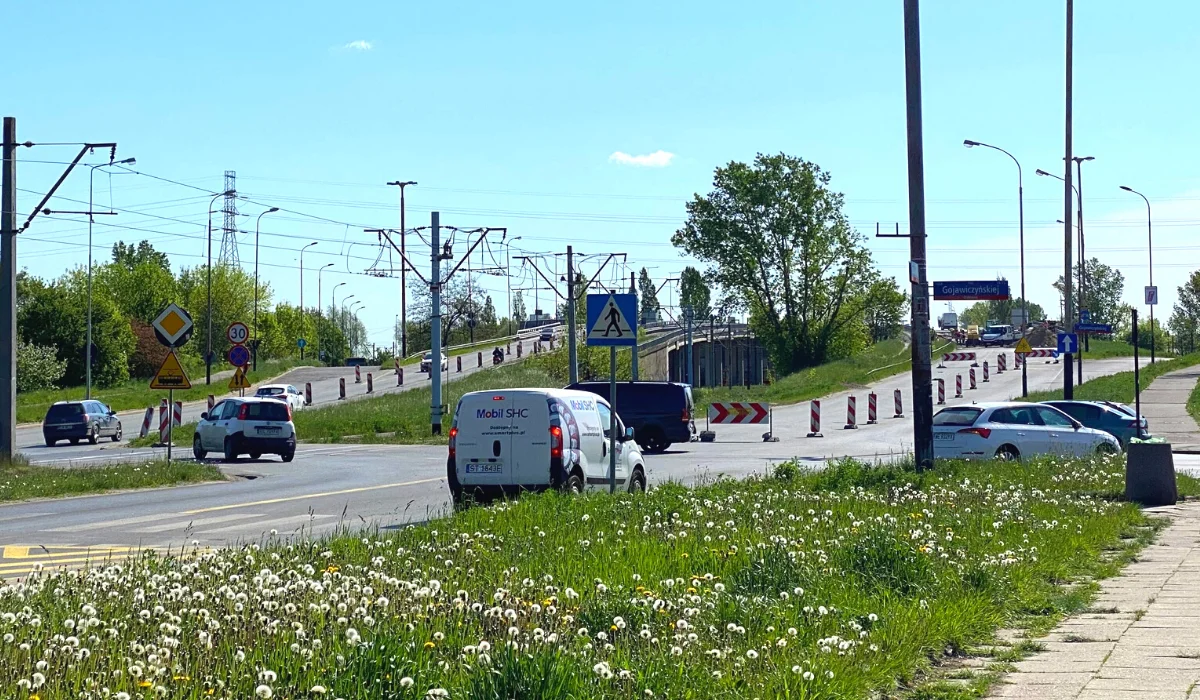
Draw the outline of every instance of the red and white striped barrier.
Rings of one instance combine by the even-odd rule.
[[[894,418],[903,418],[903,411],[902,394],[900,389],[896,389],[894,392],[894,399],[895,409]]]
[[[207,396],[207,410],[211,411],[215,403],[215,396],[211,394]]]
[[[164,398],[160,401],[159,414],[159,422],[160,444],[166,444],[168,439],[170,414],[168,400]]]
[[[1034,348],[1030,353],[1026,353],[1026,362],[1029,357],[1039,358],[1054,358],[1052,360],[1056,365],[1059,361],[1059,354],[1056,348]],[[1051,363],[1051,360],[1047,359],[1047,363]]]
[[[369,372],[367,375],[367,394],[373,393],[373,375]]]
[[[400,368],[397,373],[397,386],[403,386],[403,368]]]
[[[1014,369],[1020,369],[1022,365],[1022,354],[1018,353],[1014,353]]]
[[[731,403],[711,403],[708,410],[708,422],[718,424],[756,424],[768,422],[770,418],[770,408],[769,404],[757,402],[735,402]]]
[[[944,379],[938,377],[937,382],[937,401],[938,405],[945,405],[945,384]]]
[[[173,418],[174,426],[177,427],[182,425],[182,415],[183,401],[176,401],[174,405]]]
[[[345,381],[344,377],[339,379],[339,400],[343,400],[346,398]]]
[[[811,401],[810,418],[810,431],[806,436],[810,438],[817,437],[823,437],[820,431],[821,414],[820,401],[818,400]]]
[[[870,392],[868,395],[868,424],[877,424],[877,396],[875,392]]]
[[[460,373],[462,372],[462,356],[458,356],[456,359],[457,366],[457,370],[456,371]]]
[[[521,358],[522,356],[523,349],[523,345],[521,341],[518,341],[517,346],[517,358]]]
[[[313,401],[312,396],[312,387],[311,382],[305,383],[305,405],[312,405]]]
[[[844,430],[858,429],[856,417],[856,398],[854,395],[850,395],[847,400],[847,421]]]
[[[394,361],[394,372],[395,374],[399,374],[401,370],[400,366],[400,362],[399,358],[395,358]]]
[[[360,367],[356,365],[354,368],[355,379],[355,383],[361,383],[361,374]]]
[[[944,368],[944,362],[963,361],[975,361],[976,357],[976,352],[951,352],[949,353],[944,353],[938,366],[940,368]]]
[[[970,368],[969,373],[969,389],[974,390],[977,388],[976,383],[976,374],[974,368]]]
[[[984,360],[982,370],[983,370],[982,379],[984,383],[989,383],[989,369],[988,362]]]
[[[955,392],[955,398],[963,398],[962,387],[962,374],[956,375]]]
[[[1002,374],[1007,370],[1006,363],[1006,354],[1002,352],[997,357],[997,374]]]
[[[483,356],[481,351],[480,351],[478,352],[477,353],[477,367],[482,367],[483,365]]]
[[[152,406],[151,407],[147,407],[139,434],[139,437],[143,438],[147,436],[152,423],[154,410]]]

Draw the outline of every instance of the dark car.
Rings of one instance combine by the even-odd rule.
[[[115,443],[122,439],[122,425],[115,412],[100,401],[92,400],[57,402],[51,406],[43,421],[43,430],[46,446],[54,446],[59,440],[69,440],[71,444],[77,444],[82,439],[86,439],[92,444],[96,444],[101,437],[110,437]]]
[[[1105,431],[1117,439],[1123,448],[1127,448],[1132,437],[1145,438],[1149,436],[1147,420],[1143,417],[1139,428],[1137,420],[1132,410],[1122,404],[1107,402],[1057,400],[1042,402],[1061,410],[1087,427]]]
[[[668,382],[618,382],[615,408],[622,421],[635,430],[635,439],[638,445],[648,453],[664,452],[671,444],[689,442],[696,429],[693,420],[693,400],[690,385]],[[566,388],[587,391],[607,399],[611,396],[609,382],[580,382]]]

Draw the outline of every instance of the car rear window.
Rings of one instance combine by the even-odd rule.
[[[257,391],[256,395],[261,396],[265,396],[283,394],[285,389],[278,387],[268,387],[266,388],[262,388]]]
[[[269,402],[251,402],[247,403],[247,420],[288,421],[288,408],[286,404],[273,401]]]
[[[970,407],[956,407],[944,409],[933,416],[933,426],[972,426],[982,413],[982,409]]]
[[[47,414],[47,419],[60,419],[80,416],[84,414],[83,404],[73,403],[71,404],[60,404],[52,405]]]

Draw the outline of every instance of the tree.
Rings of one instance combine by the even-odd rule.
[[[878,280],[868,289],[864,303],[864,320],[872,342],[878,342],[895,336],[901,329],[907,304],[907,295],[900,290],[894,278],[889,277]]]
[[[1194,352],[1198,321],[1200,321],[1200,270],[1192,272],[1185,283],[1177,288],[1178,296],[1168,326],[1178,340],[1178,344],[1185,348],[1190,352]]]
[[[680,306],[692,308],[693,318],[699,321],[707,320],[712,315],[711,302],[711,293],[708,285],[699,271],[693,267],[689,266],[684,268],[680,276]]]
[[[222,265],[212,268],[212,336],[213,366],[220,364],[231,345],[226,337],[226,329],[231,322],[240,321],[250,324],[253,320],[254,278],[241,269]],[[195,324],[192,340],[184,347],[202,358],[207,348],[208,316],[208,279],[206,266],[181,269],[178,280],[178,296],[182,307],[189,312]],[[262,304],[262,289],[260,286],[260,325],[263,321]],[[293,346],[298,336],[290,339]]]
[[[1120,271],[1102,263],[1096,258],[1089,258],[1084,267],[1085,281],[1082,308],[1089,309],[1092,322],[1114,324],[1118,322],[1125,277]],[[1078,284],[1080,267],[1077,263],[1073,271],[1072,293],[1078,295]],[[1064,288],[1063,279],[1061,274],[1052,286],[1062,295]]]
[[[642,324],[658,320],[658,311],[660,307],[657,297],[657,291],[647,269],[643,267],[639,273],[638,282],[638,295],[640,302],[640,311]]]
[[[1014,299],[1004,300],[980,301],[975,303],[959,314],[959,321],[963,326],[976,325],[982,327],[989,325],[992,321],[999,325],[1018,325],[1013,323],[1014,310],[1019,321],[1022,299],[1018,297]],[[1034,302],[1028,302],[1027,310],[1030,323],[1045,319],[1045,311],[1040,305]]]
[[[493,327],[497,325],[498,320],[493,300],[491,295],[487,295],[481,312],[479,318],[479,323],[484,326]]]
[[[511,313],[513,321],[519,328],[528,319],[528,315],[523,297],[522,292],[518,291],[512,296],[512,309]]]
[[[127,245],[122,240],[115,243],[112,250],[112,256],[113,262],[128,268],[133,268],[139,265],[147,263],[154,265],[169,273],[170,266],[167,254],[156,250],[146,239],[137,244],[136,248],[131,244]]]
[[[843,196],[828,189],[830,177],[815,164],[788,155],[759,155],[752,164],[733,162],[715,171],[713,191],[706,196],[697,195],[687,205],[688,219],[671,241],[690,255],[711,264],[710,279],[727,291],[739,293],[749,311],[754,331],[767,347],[777,370],[788,374],[855,350],[854,335],[863,335],[861,322],[867,291],[879,277],[861,235],[852,229],[842,212]]]
[[[147,324],[151,323],[168,303],[180,301],[177,280],[168,269],[151,260],[130,263],[116,262],[100,266],[95,270],[94,293],[106,295],[114,301],[125,317]]]
[[[58,383],[66,371],[66,362],[58,359],[56,348],[31,344],[18,340],[17,349],[17,392],[24,392],[58,388]]]

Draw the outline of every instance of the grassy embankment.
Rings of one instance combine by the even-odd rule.
[[[1090,348],[1083,353],[1084,359],[1104,359],[1104,358],[1132,356],[1134,348],[1133,345],[1125,342],[1112,340],[1102,340],[1094,338],[1090,340]],[[1141,354],[1148,355],[1148,351],[1143,349]]]
[[[148,406],[157,406],[160,399],[166,398],[167,391],[149,389],[150,379],[130,379],[118,385],[109,387],[93,387],[92,398],[101,401],[117,411],[143,409]],[[42,421],[49,406],[58,401],[82,400],[86,393],[84,385],[66,388],[20,393],[17,397],[17,422],[22,423],[34,423]],[[227,388],[228,379],[216,380],[210,387],[204,384],[203,369],[199,373],[189,372],[192,389],[174,391],[174,400],[187,402],[203,400],[210,393],[220,396],[230,392]],[[312,361],[300,362],[297,358],[260,362],[258,370],[246,373],[252,384],[277,376],[297,366],[314,365]],[[214,372],[232,369],[224,363],[219,366],[214,365]]]
[[[1092,379],[1074,387],[1074,399],[1089,401],[1105,400],[1126,403],[1132,405],[1134,401],[1134,372],[1130,370]],[[1143,366],[1140,370],[1140,385],[1142,390],[1146,389],[1154,379],[1168,372],[1200,364],[1200,353],[1195,353]],[[1030,392],[1027,401],[1043,401],[1063,398],[1063,390],[1054,390]]]
[[[11,462],[0,462],[0,503],[37,498],[54,498],[132,489],[141,489],[222,480],[223,476],[217,466],[176,461],[167,466],[165,461],[151,460],[133,463],[110,464],[87,467],[68,468],[33,466],[22,460]]]
[[[551,493],[391,532],[347,532],[314,542],[269,541],[177,560],[154,554],[90,575],[44,572],[0,592],[0,632],[13,638],[0,647],[0,686],[16,689],[23,679],[43,698],[74,696],[90,686],[140,698],[160,695],[187,700],[260,697],[419,698],[803,698],[808,700],[889,695],[904,689],[925,698],[976,697],[996,672],[1033,645],[997,646],[991,665],[961,686],[938,682],[935,669],[948,655],[987,654],[999,626],[1045,631],[1064,615],[1085,609],[1099,578],[1113,575],[1151,539],[1156,527],[1136,506],[1121,502],[1123,467],[1118,459],[1082,461],[1040,460],[1027,463],[941,463],[934,473],[845,462],[818,473],[782,466],[773,477],[711,484],[694,489],[668,484],[643,495],[569,497]],[[1197,483],[1184,477],[1180,489],[1195,495]]]

